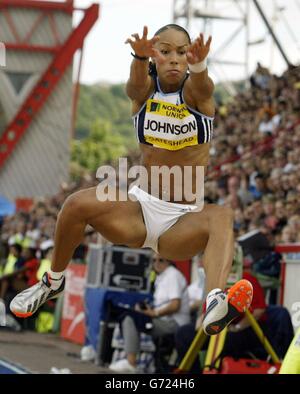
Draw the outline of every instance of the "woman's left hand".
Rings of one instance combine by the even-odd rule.
[[[207,56],[209,52],[212,39],[211,35],[206,42],[205,44],[204,40],[204,36],[202,32],[197,39],[188,47],[186,54],[187,60],[189,64],[195,64],[200,62],[204,60]]]

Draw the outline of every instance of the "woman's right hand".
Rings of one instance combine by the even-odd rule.
[[[139,37],[139,34],[136,33],[131,35],[135,40],[130,39],[129,37],[125,42],[125,44],[130,44],[132,48],[137,56],[150,58],[151,57],[160,57],[162,56],[159,51],[155,48],[154,47],[155,43],[159,40],[159,36],[155,36],[151,39],[147,39],[148,31],[148,27],[144,26],[142,38]]]

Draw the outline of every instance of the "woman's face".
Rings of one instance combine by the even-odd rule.
[[[155,45],[162,55],[161,59],[156,58],[156,67],[158,76],[160,80],[170,84],[175,84],[181,82],[184,77],[185,77],[188,67],[186,56],[186,52],[189,45],[189,40],[187,36],[184,32],[175,30],[171,28],[166,30],[159,34],[160,39]]]

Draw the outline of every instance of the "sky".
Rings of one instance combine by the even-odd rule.
[[[93,3],[100,3],[100,17],[86,39],[84,49],[84,55],[80,79],[82,83],[90,84],[100,82],[118,83],[127,81],[131,60],[131,49],[129,45],[125,45],[125,40],[133,33],[141,33],[144,25],[148,25],[150,37],[163,25],[173,22],[173,0],[75,0],[75,5],[79,7],[87,7]],[[281,44],[291,62],[300,64],[300,0],[258,0],[270,21],[274,20],[274,29]],[[207,35],[212,34],[213,39],[209,58],[217,57],[221,60],[241,62],[245,61],[246,42],[245,29],[238,34],[233,33],[242,25],[240,21],[215,21],[207,24],[205,30],[202,19],[195,18],[189,28],[192,38],[204,31]],[[278,50],[274,45],[257,11],[250,0],[249,17],[249,41],[252,42],[264,39],[263,43],[249,46],[249,73],[254,71],[257,61],[270,68],[272,72],[279,74],[283,72],[286,66]],[[245,68],[241,66],[225,66],[212,64],[209,71],[215,81],[238,79],[245,77]],[[233,2],[226,0],[208,0],[209,8],[222,15],[240,16],[237,6],[230,7]],[[219,47],[223,46],[226,40],[230,40],[230,45],[222,52],[215,54]],[[74,25],[82,18],[82,12],[75,12]],[[205,0],[193,0],[194,6],[199,7],[205,4]],[[277,4],[277,10],[283,6],[280,18],[274,11]],[[240,7],[244,7],[245,0],[238,0]],[[177,22],[185,27],[185,20],[181,19]],[[177,4],[184,3],[184,0],[177,0]],[[75,70],[78,62],[75,60]]]

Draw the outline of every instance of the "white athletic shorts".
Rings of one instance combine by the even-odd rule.
[[[142,248],[150,247],[158,254],[158,238],[173,225],[174,225],[181,216],[187,213],[198,209],[199,206],[193,205],[173,203],[161,200],[147,193],[139,188],[138,186],[134,185],[128,192],[128,194],[140,203],[142,210],[147,233],[145,241]]]

